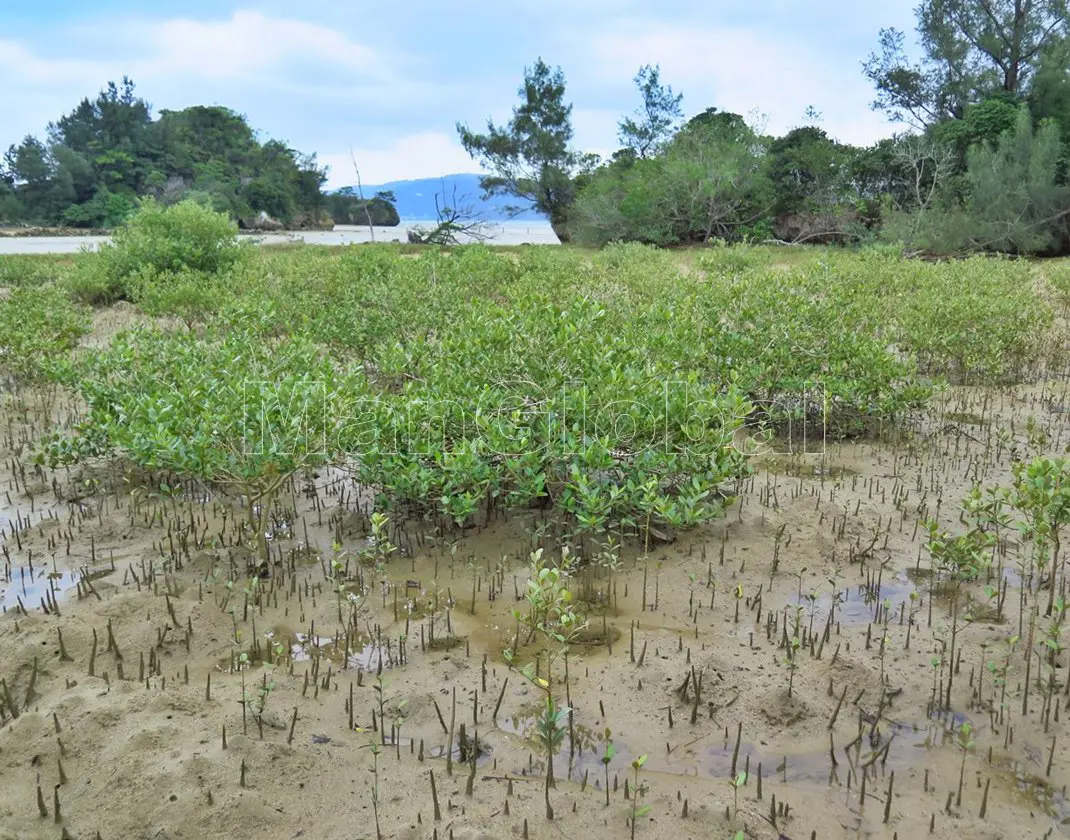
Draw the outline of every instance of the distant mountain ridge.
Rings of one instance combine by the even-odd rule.
[[[462,207],[472,207],[484,221],[503,221],[513,218],[532,221],[542,219],[542,215],[530,209],[516,216],[512,216],[504,209],[511,204],[521,204],[516,199],[498,196],[483,200],[479,174],[454,174],[435,178],[397,181],[376,185],[363,185],[363,194],[367,199],[380,191],[391,191],[395,194],[397,211],[403,221],[425,221],[437,219],[435,195],[439,195],[440,205],[452,206],[455,187],[457,204]]]

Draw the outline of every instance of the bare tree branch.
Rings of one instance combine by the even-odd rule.
[[[371,241],[375,243],[375,235],[373,222],[370,210],[370,204],[364,200],[360,172],[351,143],[349,149],[352,164],[356,174],[358,195],[364,207],[369,229]]]
[[[466,199],[465,195],[458,198],[456,184],[453,185],[450,203],[446,204],[445,198],[446,188],[443,181],[441,193],[437,192],[434,197],[436,210],[437,222],[433,228],[416,227],[410,230],[408,236],[409,242],[414,244],[445,245],[457,245],[463,242],[482,242],[488,240],[491,235],[480,213],[470,204],[462,204]]]

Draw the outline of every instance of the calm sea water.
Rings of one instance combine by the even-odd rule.
[[[94,250],[108,237],[94,236],[66,236],[44,237],[26,237],[0,238],[0,255],[20,254],[76,253],[85,248]],[[368,227],[348,226],[337,226],[333,231],[305,231],[272,233],[247,237],[261,244],[283,244],[297,242],[319,245],[343,245],[370,242],[373,234]],[[544,244],[560,244],[549,223],[541,220],[512,221],[488,223],[486,230],[491,235],[486,243],[495,245]],[[407,242],[408,230],[414,227],[427,227],[430,223],[409,221],[395,227],[375,227],[373,239],[377,242]]]

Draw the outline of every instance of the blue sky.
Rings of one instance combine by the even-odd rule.
[[[113,79],[131,75],[141,95],[158,109],[220,103],[247,115],[253,127],[318,157],[331,167],[331,186],[352,183],[351,146],[367,183],[476,170],[456,140],[455,121],[481,125],[489,118],[507,120],[526,64],[539,56],[563,68],[573,104],[577,146],[604,154],[615,149],[617,120],[638,105],[632,78],[642,63],[661,64],[663,79],[683,94],[688,116],[712,106],[758,117],[774,133],[802,123],[808,104],[823,114],[821,126],[840,140],[865,144],[895,129],[868,107],[873,92],[859,70],[883,25],[912,30],[914,0],[860,3],[855,0],[762,0],[666,0],[659,4],[629,0],[543,0],[539,2],[408,0],[207,1],[47,0],[12,2],[0,3],[0,148],[35,132]]]

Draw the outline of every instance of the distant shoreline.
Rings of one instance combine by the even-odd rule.
[[[7,238],[11,239],[20,238],[51,237],[78,236],[107,236],[112,233],[112,229],[58,227],[39,227],[35,226],[21,227],[6,227],[0,226],[0,238]]]
[[[323,246],[343,246],[374,241],[380,243],[407,243],[408,230],[429,224],[406,221],[397,226],[387,227],[374,227],[370,232],[368,226],[338,225],[331,231],[244,232],[241,237],[258,245],[288,245],[302,243]],[[88,234],[65,228],[65,233],[0,236],[0,255],[55,254],[73,254],[85,249],[93,250],[109,240],[107,232]],[[503,222],[487,222],[488,245],[559,245],[560,243],[548,221],[511,220]]]
[[[21,238],[64,237],[108,237],[115,231],[110,228],[78,228],[74,227],[14,226],[0,226],[0,238],[13,239]],[[486,219],[482,222],[488,226],[545,228],[550,226],[548,220],[542,218],[522,219]],[[435,225],[439,220],[432,218],[401,218],[400,224],[392,226],[375,226],[375,230],[395,230],[415,226]],[[296,230],[262,231],[247,229],[242,229],[238,231],[238,236],[261,236],[271,234],[287,235],[292,234],[301,234],[308,231]],[[347,231],[357,229],[366,229],[367,225],[335,225],[333,231]],[[332,230],[324,230],[326,234]]]

